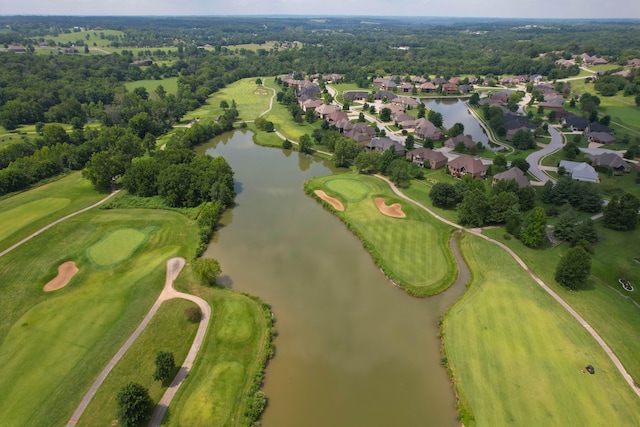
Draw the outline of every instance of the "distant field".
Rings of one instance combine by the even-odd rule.
[[[445,347],[449,366],[456,380],[456,388],[464,408],[462,419],[466,426],[555,426],[640,425],[640,408],[637,398],[602,350],[582,326],[544,292],[508,254],[498,247],[473,236],[465,235],[462,244],[463,252],[472,271],[473,281],[465,296],[449,310],[443,325]],[[581,368],[590,363],[597,369],[595,375],[581,373]],[[469,419],[469,409],[476,420]]]
[[[96,47],[108,47],[111,41],[106,38],[108,36],[115,36],[119,38],[123,36],[125,32],[113,30],[100,30],[96,31],[92,30],[88,30],[84,31],[59,34],[58,36],[44,36],[45,41],[52,40],[57,44],[59,43],[66,44],[68,43],[77,44],[78,41],[82,41],[86,45],[90,47],[94,46],[94,42]]]
[[[356,174],[313,178],[305,187],[312,190],[322,189],[330,196],[339,199],[345,207],[344,211],[335,214],[343,218],[363,241],[365,246],[382,269],[412,295],[425,296],[441,292],[451,284],[455,275],[454,263],[448,245],[451,229],[412,204],[398,198],[391,190],[387,183],[377,178]],[[407,218],[393,218],[382,214],[373,201],[378,197],[384,198],[387,205],[399,203]]]
[[[31,135],[9,134],[4,134],[4,129],[0,128],[0,142],[0,149],[4,148],[22,140],[23,139],[34,138],[36,135]]]
[[[128,91],[131,92],[136,88],[140,87],[144,87],[147,91],[150,96],[154,96],[153,95],[158,86],[162,85],[166,92],[170,94],[177,94],[177,77],[172,77],[159,80],[155,80],[151,79],[134,81],[125,83],[125,86]]]

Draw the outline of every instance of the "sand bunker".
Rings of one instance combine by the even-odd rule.
[[[406,216],[402,209],[401,205],[398,203],[393,204],[389,206],[386,205],[384,198],[375,198],[376,205],[382,214],[392,217],[399,218],[405,218]]]
[[[78,271],[78,269],[73,261],[69,261],[59,265],[58,270],[58,275],[46,284],[43,289],[46,292],[54,291],[66,286],[71,279]]]
[[[327,195],[324,191],[320,190],[315,190],[315,194],[323,200],[327,202],[332,205],[333,208],[338,211],[344,211],[344,207],[342,203],[338,200],[334,198]]]

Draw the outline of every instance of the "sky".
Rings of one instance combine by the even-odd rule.
[[[536,0],[528,2],[522,2],[511,0],[458,0],[454,2],[443,0],[401,0],[397,2],[385,0],[190,0],[11,0],[0,0],[0,15],[163,15],[167,16],[190,15],[310,15],[333,16],[355,15],[366,16],[419,16],[525,18],[627,18],[640,19],[640,0]]]

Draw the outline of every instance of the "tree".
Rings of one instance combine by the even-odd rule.
[[[534,248],[538,248],[546,238],[545,232],[547,220],[546,214],[543,207],[538,207],[533,209],[526,222],[525,225],[520,234],[520,238],[525,245]]]
[[[359,173],[373,173],[377,172],[381,154],[377,151],[369,151],[371,152],[360,151],[354,160],[354,165]]]
[[[300,137],[299,145],[299,149],[301,153],[310,154],[314,153],[313,152],[312,143],[311,137],[309,135],[305,134]]]
[[[310,109],[305,112],[305,121],[310,124],[312,124],[316,122],[317,121],[317,117],[315,111],[311,109]]]
[[[622,196],[615,194],[603,211],[603,225],[607,228],[614,230],[623,231],[632,230],[636,228],[640,218],[637,211],[640,209],[640,200],[635,195],[628,193],[624,193]]]
[[[530,167],[530,165],[525,159],[521,158],[517,158],[511,161],[511,167],[518,167],[522,172],[526,174]]]
[[[413,134],[408,134],[405,140],[405,149],[408,151],[410,151],[414,149],[415,145],[415,138]]]
[[[125,427],[133,427],[138,425],[150,417],[153,409],[153,401],[149,395],[148,390],[140,384],[131,382],[120,389],[116,397],[117,407],[118,405],[117,416],[119,424]]]
[[[381,121],[386,122],[387,122],[391,120],[391,109],[387,107],[385,107],[381,109],[380,114],[379,116]]]
[[[159,381],[164,381],[170,378],[171,375],[175,368],[174,356],[172,352],[159,351],[156,355],[155,364],[156,368],[153,376],[154,380]]]
[[[507,161],[505,156],[502,154],[496,154],[496,155],[493,161],[494,170],[493,171],[494,173],[499,172],[506,170],[507,165]]]
[[[274,132],[274,126],[273,122],[269,121],[266,121],[263,126],[263,130],[266,132]]]
[[[396,186],[401,187],[406,187],[410,184],[409,164],[404,158],[398,158],[393,160],[389,167],[389,176],[391,180]]]
[[[292,147],[292,142],[287,139],[286,138],[283,142],[282,147],[284,149],[291,149]]]
[[[576,289],[584,283],[590,274],[591,266],[591,260],[590,255],[581,247],[577,246],[568,250],[566,254],[561,259],[557,266],[555,274],[555,280],[561,285],[571,289]]]
[[[443,127],[443,118],[442,114],[438,112],[433,110],[429,110],[427,117],[428,120],[435,126],[439,128]]]
[[[202,283],[208,285],[215,285],[217,277],[221,274],[222,270],[218,261],[212,258],[198,258],[193,264],[193,268],[195,273]]]
[[[490,207],[490,211],[487,222],[500,224],[506,222],[512,210],[518,210],[518,196],[513,192],[504,191],[493,195],[489,198]]]
[[[490,210],[490,205],[486,195],[481,189],[472,189],[465,194],[462,202],[457,205],[457,209],[459,218],[459,222],[463,225],[474,227],[480,227],[486,224]]]
[[[224,100],[221,100],[219,106],[220,104],[220,108],[226,109],[230,107],[229,106],[228,101]]]
[[[111,186],[114,178],[121,171],[116,162],[108,152],[102,151],[103,152],[94,153],[82,172],[83,177],[89,179],[96,188],[100,191],[106,192],[111,190]]]
[[[461,123],[457,122],[449,129],[448,133],[449,137],[455,137],[464,133],[464,125]]]
[[[334,151],[332,159],[333,162],[336,167],[346,167],[350,165],[359,152],[359,148],[356,142],[352,139],[343,137],[339,137],[335,142]]]

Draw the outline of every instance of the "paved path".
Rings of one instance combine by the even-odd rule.
[[[0,252],[0,258],[26,242],[45,231],[62,222],[68,219],[77,215],[85,212],[104,203],[111,198],[121,190],[116,190],[103,199],[96,203],[90,206],[77,211],[63,217],[51,223],[37,231],[31,234],[15,244],[4,250]]]
[[[389,184],[395,194],[407,201],[416,205],[426,211],[437,219],[453,227],[470,233],[499,246],[509,253],[516,261],[534,280],[543,289],[579,322],[589,333],[596,341],[605,352],[634,392],[640,398],[640,389],[612,350],[590,324],[565,301],[538,277],[511,248],[502,243],[482,234],[482,228],[469,229],[446,219],[440,216],[425,206],[404,194],[390,181],[387,178],[380,175],[374,175]]]
[[[541,161],[547,156],[557,151],[563,147],[563,134],[552,126],[549,126],[548,129],[551,136],[551,141],[545,147],[530,154],[526,159],[530,166],[529,172],[540,181],[544,183],[550,180],[555,183],[555,180],[545,173],[540,167]]]
[[[100,373],[85,395],[67,423],[67,427],[74,427],[99,388],[113,368],[123,356],[147,326],[164,301],[175,298],[181,298],[193,301],[201,308],[202,315],[196,336],[182,367],[161,399],[153,414],[149,425],[159,426],[169,404],[190,369],[203,341],[211,314],[211,309],[207,302],[200,298],[195,296],[175,291],[173,283],[184,266],[186,261],[182,258],[172,258],[167,261],[166,279],[164,287],[154,304],[140,324]]]

